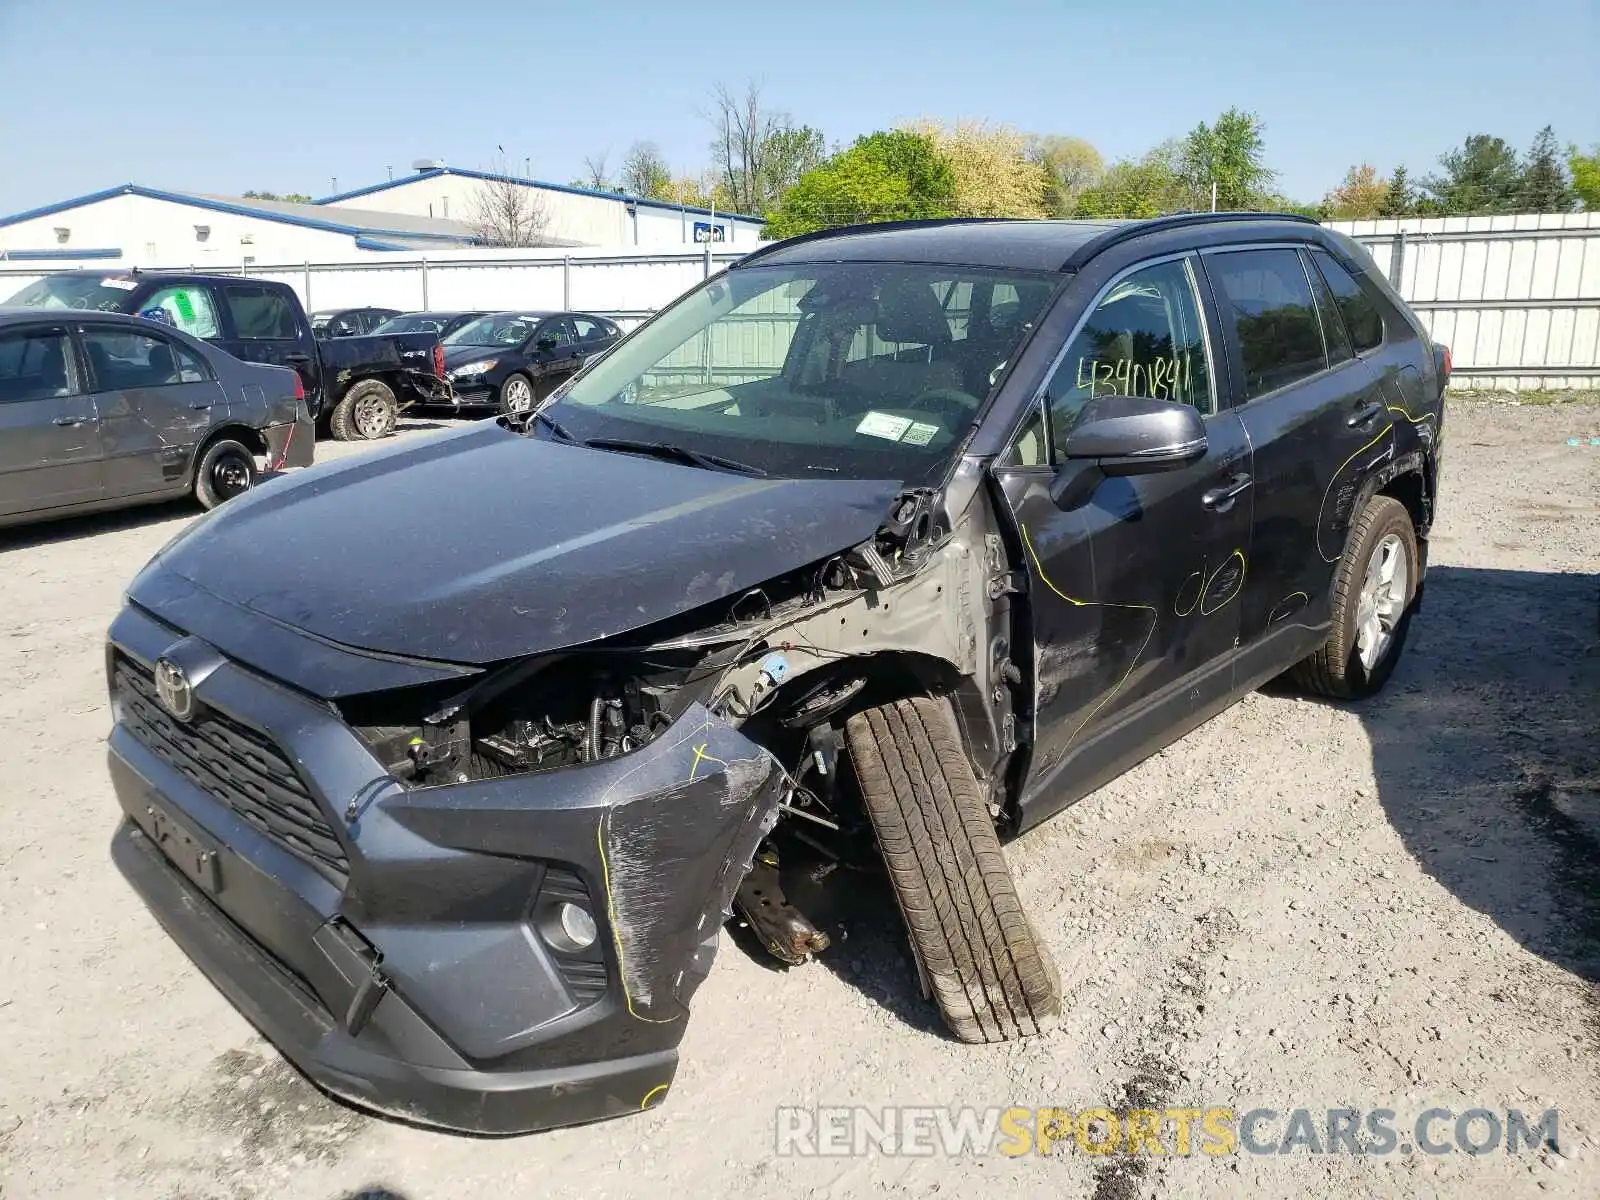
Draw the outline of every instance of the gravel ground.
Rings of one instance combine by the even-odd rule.
[[[776,971],[730,936],[696,1004],[676,1085],[662,1109],[598,1126],[500,1142],[445,1136],[366,1117],[324,1098],[283,1063],[162,934],[107,860],[116,809],[101,757],[107,725],[101,641],[128,578],[194,514],[184,505],[0,534],[0,729],[0,1108],[0,1193],[19,1196],[348,1197],[767,1195],[935,1194],[1151,1196],[1598,1194],[1600,1181],[1600,669],[1596,640],[1600,551],[1600,403],[1518,406],[1452,401],[1444,497],[1424,611],[1386,694],[1358,708],[1256,694],[1009,849],[1025,901],[1058,957],[1069,1004],[1060,1028],[1028,1043],[970,1049],[948,1041],[921,1000],[882,895],[852,896],[842,941],[817,965]],[[1395,1109],[1400,1130],[1426,1108],[1561,1109],[1559,1153],[1092,1157],[1066,1143],[1050,1156],[777,1158],[775,1109],[781,1105],[884,1104]]]

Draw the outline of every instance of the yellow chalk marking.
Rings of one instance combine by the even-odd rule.
[[[667,1084],[661,1084],[650,1090],[640,1102],[640,1110],[646,1109],[649,1105],[652,1099],[659,1093],[666,1091],[668,1086]]]
[[[706,748],[709,743],[701,743],[693,748],[695,757],[692,763],[688,779],[689,783],[695,781],[698,766],[703,761],[708,761],[719,764],[725,768],[729,765],[725,761],[706,753]]]

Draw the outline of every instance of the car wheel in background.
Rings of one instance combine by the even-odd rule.
[[[397,423],[398,407],[393,391],[380,380],[371,379],[361,381],[352,387],[333,409],[330,421],[330,429],[335,439],[342,441],[375,440],[388,436],[394,432]]]
[[[1062,998],[1057,968],[1024,912],[984,796],[964,750],[954,710],[949,699],[923,696],[883,705],[852,716],[845,727],[849,751],[864,802],[902,912],[922,980],[952,1032],[964,1042],[997,1042],[1041,1032],[1058,1019]]]
[[[254,487],[258,477],[255,455],[239,441],[224,439],[211,444],[202,455],[196,470],[194,493],[198,501],[205,509],[210,510]]]
[[[513,372],[501,385],[498,402],[499,411],[505,415],[523,414],[531,410],[535,402],[535,395],[532,383],[527,376]]]
[[[1310,693],[1337,699],[1358,699],[1378,692],[1391,674],[1404,646],[1419,580],[1416,533],[1407,509],[1392,497],[1376,496],[1369,500],[1353,523],[1333,581],[1332,625],[1324,647],[1289,670],[1289,680]]]

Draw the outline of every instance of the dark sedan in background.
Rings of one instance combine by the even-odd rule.
[[[400,315],[401,310],[371,306],[338,310],[319,310],[309,314],[314,334],[319,338],[359,336],[375,332],[377,327],[393,317]]]
[[[450,387],[452,404],[457,408],[494,407],[504,414],[525,412],[581,367],[585,361],[610,349],[622,335],[617,325],[604,318],[579,312],[496,312],[472,321],[442,339],[445,353],[445,374]]]
[[[468,323],[488,314],[481,310],[475,311],[430,311],[401,313],[384,321],[372,331],[376,334],[431,332],[443,338],[455,332]]]
[[[193,495],[208,509],[251,489],[258,479],[258,455],[271,470],[312,464],[314,429],[300,376],[292,369],[242,362],[226,352],[165,325],[135,317],[102,312],[16,309],[0,311],[0,526]]]

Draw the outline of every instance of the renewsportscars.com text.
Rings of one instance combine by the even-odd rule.
[[[1405,1117],[1391,1109],[1254,1108],[1238,1112],[1231,1107],[1143,1109],[987,1108],[837,1106],[780,1108],[776,1115],[776,1153],[781,1156],[900,1156],[1021,1155],[1060,1153],[1191,1156],[1319,1154],[1377,1155],[1526,1153],[1557,1145],[1559,1112],[1551,1108],[1531,1117],[1518,1110],[1429,1108]]]

